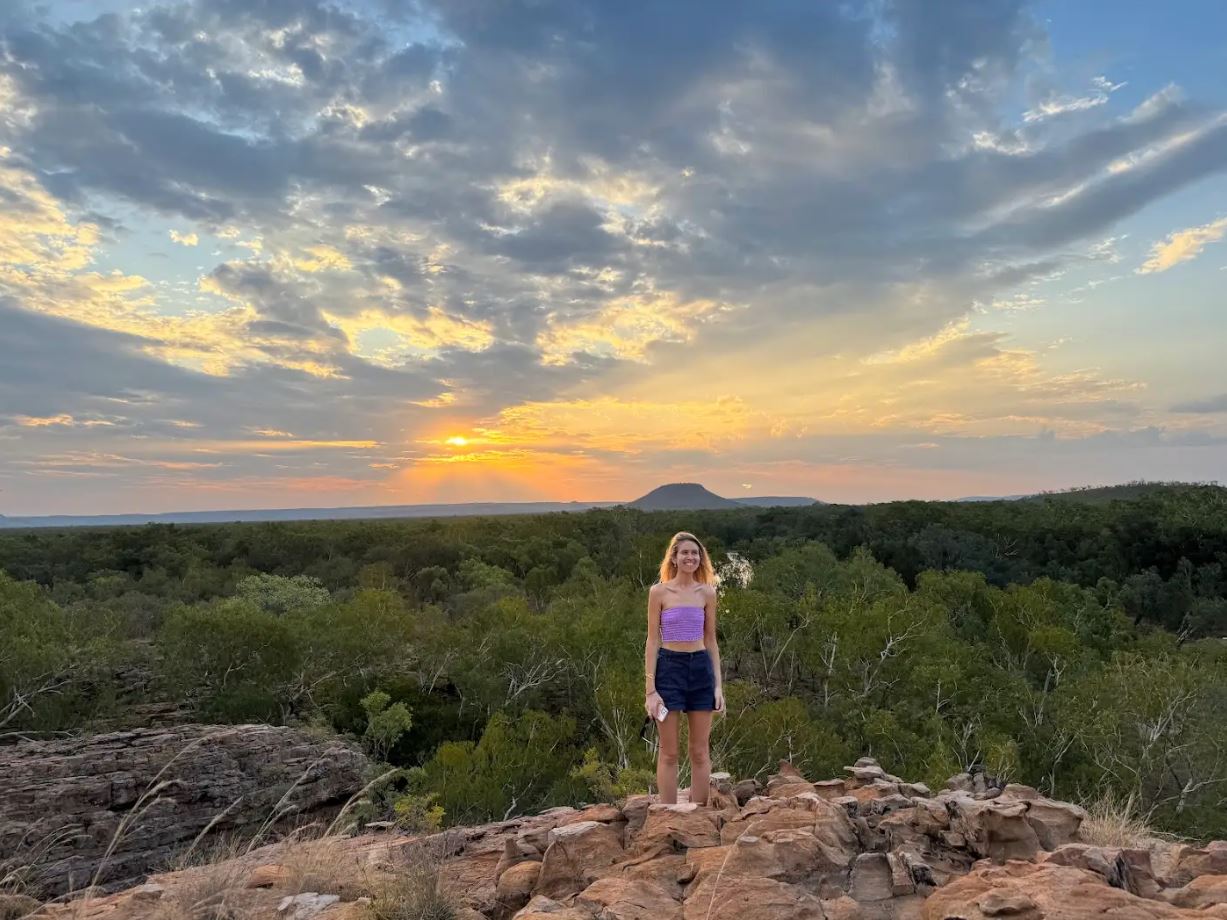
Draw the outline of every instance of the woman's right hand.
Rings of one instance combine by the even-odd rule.
[[[648,716],[654,720],[657,718],[660,709],[663,705],[663,699],[655,690],[646,696],[645,701],[645,710]]]

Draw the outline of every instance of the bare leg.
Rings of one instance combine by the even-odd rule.
[[[677,792],[679,753],[679,713],[670,711],[663,722],[658,723],[659,745],[656,775],[660,803],[677,804]]]
[[[709,711],[692,711],[687,713],[688,719],[688,750],[691,772],[690,802],[700,805],[706,805],[709,797],[711,766],[709,743],[713,713]]]

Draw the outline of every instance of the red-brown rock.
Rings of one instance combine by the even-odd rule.
[[[613,871],[609,868],[626,856],[619,831],[606,824],[598,822],[583,822],[554,828],[549,835],[550,842],[545,852],[538,882],[532,893],[556,899],[568,897],[581,891],[598,878]]]
[[[639,853],[675,851],[688,848],[714,846],[720,843],[719,816],[713,809],[692,804],[678,805],[653,804],[648,809],[644,825],[634,838],[634,849]]]
[[[645,879],[606,877],[595,882],[576,897],[575,902],[576,907],[592,909],[603,920],[683,920],[682,904],[663,887]]]
[[[825,915],[820,900],[800,887],[764,878],[745,878],[733,880],[730,884],[722,878],[719,882],[712,876],[705,880],[687,897],[684,907],[684,920],[824,920]]]
[[[1086,920],[1099,917],[1115,920],[1198,920],[1206,915],[1154,901],[1140,898],[1126,891],[1109,886],[1101,876],[1084,870],[1047,863],[1013,861],[1004,866],[984,866],[934,892],[925,903],[923,920],[987,920],[1004,917],[1020,920]]]

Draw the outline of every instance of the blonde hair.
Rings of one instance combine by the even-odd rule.
[[[697,582],[708,584],[714,584],[716,580],[714,568],[707,550],[699,539],[689,532],[681,531],[674,534],[667,548],[659,570],[659,581],[663,583],[673,578],[677,573],[676,554],[678,544],[685,541],[692,541],[698,546],[700,554],[700,562],[694,576]]]

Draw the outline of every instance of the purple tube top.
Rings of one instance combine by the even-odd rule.
[[[662,610],[660,615],[661,639],[667,642],[689,642],[702,640],[705,615],[703,606],[674,606]]]

